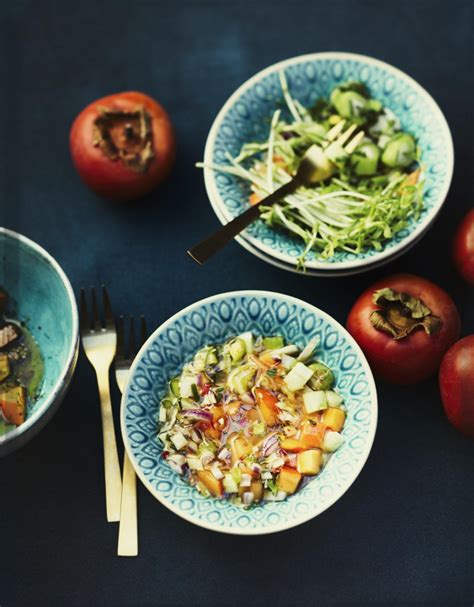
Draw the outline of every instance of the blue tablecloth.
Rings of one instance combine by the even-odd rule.
[[[189,303],[218,292],[246,288],[273,289],[305,299],[344,322],[353,299],[372,281],[394,271],[411,271],[435,280],[454,296],[462,314],[464,335],[474,331],[473,295],[453,271],[449,252],[454,227],[473,202],[472,70],[473,13],[470,1],[347,1],[222,0],[58,2],[21,1],[2,6],[2,66],[1,225],[20,231],[42,245],[59,260],[77,291],[81,285],[107,283],[116,313],[144,314],[153,327]],[[195,527],[166,510],[141,486],[139,493],[139,558],[119,559],[116,553],[117,526],[105,523],[100,415],[94,376],[89,363],[81,356],[68,397],[50,425],[26,447],[0,462],[0,606],[74,605],[250,605],[394,605],[472,605],[474,601],[473,498],[474,443],[455,432],[443,416],[436,379],[412,388],[379,385],[380,417],[376,439],[369,461],[348,494],[317,519],[282,534],[251,538],[220,535]],[[346,50],[372,55],[397,66],[418,80],[438,101],[450,124],[455,142],[456,168],[448,201],[433,229],[412,251],[386,267],[361,276],[337,279],[317,279],[291,274],[264,264],[234,243],[201,269],[186,256],[185,250],[218,224],[206,197],[202,174],[193,164],[202,157],[207,132],[219,108],[240,83],[269,64],[294,55],[323,50]],[[74,116],[91,100],[109,93],[132,88],[152,94],[169,110],[177,131],[179,155],[171,178],[143,202],[117,206],[99,199],[84,187],[71,165],[67,133]],[[114,385],[113,395],[118,411],[119,395]]]

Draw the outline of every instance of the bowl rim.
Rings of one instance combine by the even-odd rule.
[[[71,309],[72,321],[72,338],[68,351],[66,361],[62,368],[60,375],[46,397],[42,405],[34,414],[30,416],[19,426],[7,432],[2,438],[0,442],[0,448],[4,448],[9,443],[11,443],[29,431],[46,413],[56,398],[62,392],[64,382],[71,368],[75,363],[79,334],[79,324],[77,304],[70,281],[58,262],[41,246],[27,237],[19,233],[4,227],[0,227],[0,236],[4,235],[8,238],[19,241],[35,252],[49,264],[57,273],[66,290]]]
[[[452,135],[444,114],[432,96],[413,78],[398,68],[381,60],[366,55],[340,51],[329,51],[299,55],[277,62],[261,70],[249,78],[234,91],[221,108],[213,122],[207,137],[204,152],[204,164],[212,164],[215,141],[221,125],[228,111],[242,95],[264,77],[289,66],[310,61],[329,59],[338,60],[354,60],[377,66],[384,69],[399,79],[405,80],[423,97],[432,108],[433,114],[438,118],[441,129],[447,141],[445,161],[448,168],[442,189],[436,197],[436,202],[421,222],[417,223],[415,229],[397,244],[380,252],[375,252],[372,256],[354,260],[339,262],[330,262],[318,260],[312,260],[305,262],[308,268],[316,270],[336,270],[360,268],[389,258],[396,253],[402,251],[434,221],[444,204],[452,181],[454,166],[454,149]],[[205,187],[210,203],[220,222],[224,225],[234,217],[229,211],[219,193],[216,182],[215,172],[206,166],[204,172]],[[295,258],[283,253],[277,252],[245,231],[236,240],[243,246],[242,240],[246,240],[254,247],[264,252],[269,256],[280,260],[290,265],[295,265]]]
[[[220,293],[201,299],[183,308],[157,327],[142,346],[137,354],[131,367],[127,386],[122,395],[120,410],[120,423],[122,437],[126,452],[137,475],[149,492],[162,504],[172,512],[191,523],[216,532],[234,535],[264,535],[284,531],[304,523],[320,515],[342,497],[355,481],[364,467],[371,452],[376,432],[378,417],[378,399],[375,381],[366,357],[358,344],[344,326],[326,312],[303,300],[295,297],[274,291],[248,289]],[[307,308],[320,317],[343,334],[358,356],[367,377],[372,413],[370,427],[368,428],[363,452],[357,466],[353,470],[348,480],[335,492],[328,503],[308,515],[302,515],[296,520],[283,522],[270,528],[240,529],[229,527],[226,523],[221,526],[201,520],[183,511],[177,506],[168,501],[160,492],[156,490],[142,471],[133,453],[127,432],[125,422],[126,404],[129,398],[130,387],[137,367],[148,348],[160,334],[176,321],[197,307],[231,297],[277,297]]]

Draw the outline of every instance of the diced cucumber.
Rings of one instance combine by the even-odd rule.
[[[275,349],[284,347],[284,338],[280,336],[271,336],[269,337],[264,337],[263,340],[263,345],[264,349],[269,350],[273,350]]]
[[[175,447],[179,450],[183,448],[187,445],[187,440],[185,437],[182,433],[179,432],[169,437],[172,443],[173,443]]]
[[[332,391],[326,391],[326,396],[328,404],[331,407],[338,407],[343,403],[343,399],[341,395],[336,392]]]
[[[180,387],[179,389],[180,383],[180,377],[176,377],[171,380],[169,385],[171,393],[176,397],[180,397]]]
[[[310,359],[313,354],[319,343],[319,337],[315,337],[310,340],[302,351],[297,358],[297,361],[304,362]]]
[[[192,456],[187,456],[186,459],[188,465],[191,471],[192,470],[203,470],[203,466],[201,461],[200,458]]]
[[[324,436],[323,443],[323,450],[330,453],[335,451],[343,444],[344,440],[343,436],[339,433],[331,430],[327,430]]]
[[[167,417],[167,412],[165,407],[164,406],[160,406],[159,413],[159,422],[163,423],[164,422],[166,421]]]
[[[242,473],[239,467],[234,466],[231,470],[230,473],[232,477],[236,484],[239,484],[241,481],[242,477]]]
[[[335,379],[334,374],[330,368],[324,364],[320,362],[310,364],[309,367],[313,372],[313,375],[310,380],[309,385],[312,389],[317,390],[330,390],[334,384]]]
[[[237,338],[231,342],[229,346],[229,351],[233,361],[236,362],[240,361],[244,357],[246,353],[246,344],[241,338]]]
[[[281,362],[283,366],[286,370],[290,370],[295,366],[296,362],[297,362],[295,358],[284,353],[281,357]]]
[[[223,483],[224,491],[227,493],[237,493],[238,491],[238,486],[231,474],[227,474],[224,476]]]
[[[248,391],[251,383],[256,371],[254,367],[241,367],[233,370],[229,375],[228,380],[228,384],[231,389],[238,394],[242,394]]]
[[[181,375],[179,382],[179,390],[181,397],[188,398],[193,398],[193,391],[192,387],[195,383],[195,377],[187,375]]]
[[[257,422],[253,424],[252,428],[253,434],[257,436],[264,435],[266,430],[265,423],[263,422]]]
[[[285,377],[284,380],[289,390],[294,392],[299,390],[303,388],[306,384],[313,374],[313,370],[302,363],[298,361],[296,364]]]
[[[214,365],[218,363],[218,360],[215,349],[211,348],[210,348],[208,352],[207,358],[206,361],[206,365]]]
[[[253,336],[251,332],[246,332],[238,336],[245,344],[246,352],[249,354],[253,352],[254,346],[254,341]]]
[[[203,348],[197,352],[194,358],[194,368],[197,373],[199,373],[205,370],[209,349],[207,348]]]
[[[310,414],[323,409],[327,408],[328,404],[326,396],[326,392],[322,391],[316,391],[308,390],[303,393],[303,397],[304,407],[307,414]]]

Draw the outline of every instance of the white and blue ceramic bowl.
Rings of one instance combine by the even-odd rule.
[[[152,494],[169,509],[190,522],[215,531],[245,535],[270,533],[284,530],[305,522],[321,513],[338,500],[354,481],[367,460],[374,438],[377,421],[377,395],[372,373],[360,348],[344,328],[326,313],[300,299],[265,291],[237,291],[210,297],[189,306],[169,319],[155,331],[141,349],[132,367],[130,381],[122,399],[121,424],[124,443],[131,461],[139,477]],[[169,467],[161,456],[162,448],[156,437],[160,399],[166,394],[169,379],[178,374],[184,364],[190,360],[198,349],[206,344],[219,342],[245,331],[251,331],[255,334],[282,334],[289,341],[302,346],[314,336],[318,336],[321,344],[317,356],[335,371],[338,389],[344,397],[348,408],[348,416],[343,432],[346,442],[332,457],[320,475],[311,480],[303,489],[283,502],[257,505],[248,510],[214,498],[204,498]]]
[[[333,88],[346,80],[360,80],[368,86],[372,95],[395,113],[400,120],[402,127],[416,137],[422,150],[422,163],[425,169],[424,209],[417,221],[413,220],[379,251],[371,250],[358,254],[339,252],[330,260],[320,260],[314,252],[307,257],[306,268],[315,272],[333,271],[362,271],[371,264],[385,262],[407,250],[431,225],[441,208],[449,190],[454,166],[454,157],[451,133],[442,112],[434,100],[417,82],[395,67],[370,57],[340,52],[326,52],[295,57],[270,66],[246,81],[226,102],[213,123],[207,139],[204,156],[204,163],[227,164],[226,152],[236,156],[245,142],[267,139],[270,119],[282,96],[278,76],[279,70],[284,70],[293,96],[306,106],[311,106],[320,97],[328,97]],[[272,229],[260,220],[253,223],[237,240],[255,255],[259,250],[267,256],[293,267],[304,248],[303,242],[283,232]],[[248,207],[249,186],[238,178],[206,168],[204,172],[206,189],[212,205],[220,221],[225,224]]]
[[[44,427],[59,406],[73,375],[78,353],[78,315],[75,297],[68,279],[58,263],[40,246],[22,235],[0,227],[0,286],[6,290],[10,297],[9,311],[11,316],[25,324],[39,344],[44,360],[44,375],[39,395],[28,410],[25,422],[19,427],[5,426],[0,434],[0,455],[4,455],[22,446]]]

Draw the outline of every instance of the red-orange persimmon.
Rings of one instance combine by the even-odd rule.
[[[175,135],[169,116],[162,106],[149,96],[138,92],[123,92],[98,99],[85,108],[74,120],[70,133],[70,148],[74,164],[83,181],[96,193],[108,199],[121,201],[134,199],[145,195],[157,186],[168,174],[173,164],[175,156]]]

